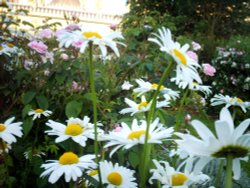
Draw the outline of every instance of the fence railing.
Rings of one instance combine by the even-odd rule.
[[[90,12],[78,10],[68,10],[64,8],[60,8],[41,6],[37,6],[27,5],[16,3],[12,3],[12,7],[15,9],[21,9],[28,10],[30,16],[39,16],[43,17],[43,16],[60,19],[63,19],[65,15],[69,17],[73,17],[72,16],[76,17],[80,19],[80,21],[97,23],[106,24],[119,23],[121,20],[122,16],[118,15],[114,15],[99,13]]]

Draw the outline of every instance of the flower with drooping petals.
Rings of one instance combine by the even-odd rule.
[[[199,161],[195,165],[195,169],[197,169],[193,171],[198,171],[208,164],[212,159],[217,158],[225,159],[229,155],[233,157],[233,170],[235,179],[239,179],[240,175],[240,160],[248,155],[250,150],[250,134],[244,134],[248,127],[250,123],[250,119],[247,119],[240,123],[235,129],[233,120],[231,115],[228,109],[225,106],[221,111],[219,120],[215,121],[215,129],[217,137],[208,129],[208,127],[201,122],[197,120],[192,120],[191,124],[199,135],[199,138],[190,134],[176,133],[176,135],[181,138],[176,140],[175,141],[181,149],[185,151],[191,156],[195,156],[200,157]]]
[[[250,102],[244,101],[238,97],[231,97],[227,95],[223,96],[225,95],[220,94],[216,94],[211,100],[211,104],[212,106],[216,106],[219,105],[224,104],[226,108],[229,108],[231,106],[239,106],[242,110],[245,114],[248,108],[249,110],[250,108]]]
[[[139,86],[133,90],[135,92],[139,94],[136,96],[140,96],[150,91],[156,91],[159,85],[155,83],[151,84],[151,83],[142,79],[136,79],[136,81]],[[167,100],[173,99],[174,100],[179,97],[179,92],[173,90],[165,87],[162,85],[159,90],[162,95],[163,93],[164,98]]]
[[[138,104],[135,102],[127,98],[125,98],[125,104],[126,102],[129,106],[129,108],[126,108],[120,111],[119,113],[123,114],[127,113],[131,113],[131,117],[132,116],[136,113],[144,112],[149,111],[150,107],[151,107],[152,101],[148,102],[146,100],[145,96],[142,96],[141,98],[141,102]],[[156,104],[156,108],[168,107],[169,103],[170,105],[169,101],[165,100],[163,101],[157,101]]]
[[[38,119],[36,118],[41,118],[42,115],[46,117],[50,116],[52,113],[52,111],[46,110],[39,108],[35,110],[32,109],[32,110],[28,112],[28,115],[33,116],[33,120]]]
[[[65,152],[64,154],[60,156],[59,160],[49,160],[45,161],[48,162],[40,166],[46,170],[40,175],[40,177],[44,177],[48,175],[49,175],[49,177],[48,181],[53,184],[58,181],[59,178],[63,175],[64,175],[65,181],[70,183],[71,179],[76,182],[77,178],[78,178],[82,176],[82,172],[83,170],[87,170],[92,168],[96,168],[96,163],[94,162],[95,156],[96,155],[90,155],[90,154],[79,157],[75,153],[71,152]]]
[[[205,183],[210,179],[207,175],[201,173],[197,174],[191,173],[186,170],[184,171],[186,172],[181,172],[177,170],[170,166],[168,162],[162,161],[158,162],[157,160],[153,160],[154,166],[155,164],[156,169],[152,169],[149,171],[153,174],[149,181],[152,185],[152,180],[157,180],[161,183],[162,187],[163,188],[187,188],[192,185],[204,184]]]
[[[121,128],[122,128],[119,132],[115,131],[111,131],[106,137],[109,142],[105,145],[105,148],[113,146],[115,146],[115,147],[110,154],[110,158],[118,149],[122,148],[125,149],[129,149],[134,146],[140,144],[144,144],[145,142],[145,137],[147,125],[147,123],[145,120],[141,120],[139,124],[135,118],[132,123],[131,127],[126,124],[127,123],[121,123]],[[149,132],[148,143],[151,143],[160,144],[171,136],[173,132],[173,127],[167,128],[166,128],[159,122],[159,118],[156,118],[150,125]]]
[[[188,43],[182,46],[177,42],[173,42],[171,32],[170,30],[163,27],[162,29],[158,29],[158,34],[154,33],[155,38],[149,38],[148,40],[153,42],[159,45],[160,46],[160,50],[165,52],[171,56],[175,61],[177,64],[176,71],[176,75],[177,79],[180,75],[186,82],[193,82],[193,80],[197,82],[198,83],[202,83],[202,82],[197,70],[200,66],[197,61],[196,61],[188,56],[187,52],[189,48],[189,47]]]
[[[94,139],[94,126],[91,122],[90,124],[90,119],[88,116],[84,116],[84,119],[82,120],[78,118],[71,118],[67,121],[67,125],[65,125],[61,123],[50,120],[45,124],[51,128],[53,128],[51,130],[47,130],[44,132],[49,134],[47,135],[52,135],[57,136],[56,140],[54,142],[59,143],[71,138],[73,141],[79,144],[84,147],[86,146],[86,141],[89,139]],[[98,133],[98,137],[100,137],[105,133],[99,128],[97,129]],[[103,124],[98,123],[97,125],[101,126]]]
[[[76,42],[83,41],[78,45],[80,53],[84,53],[86,48],[91,42],[94,46],[97,45],[100,49],[103,57],[105,58],[107,55],[107,47],[110,47],[115,53],[119,58],[120,55],[117,46],[117,44],[125,45],[122,42],[114,41],[114,39],[123,39],[123,37],[120,32],[113,32],[107,35],[102,34],[97,32],[93,30],[88,30],[84,28],[81,28],[81,30],[75,30],[71,32],[65,31],[58,35],[59,46],[61,47],[65,46],[66,48],[73,45],[73,44],[76,45]]]

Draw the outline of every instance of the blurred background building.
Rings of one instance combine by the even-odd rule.
[[[29,11],[29,15],[26,19],[34,25],[42,25],[42,21],[45,18],[51,18],[51,21],[60,22],[65,26],[65,17],[71,20],[74,19],[78,19],[84,25],[91,25],[92,27],[105,28],[108,26],[118,24],[121,20],[122,15],[128,11],[128,7],[126,5],[126,0],[10,0],[11,3],[14,9],[23,9]]]

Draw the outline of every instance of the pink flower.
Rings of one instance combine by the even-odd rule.
[[[66,53],[62,53],[60,56],[61,59],[65,60],[65,61],[69,59],[69,57]]]
[[[39,38],[50,38],[54,36],[54,33],[51,29],[47,28],[48,29],[44,29],[39,32],[38,35]]]
[[[73,46],[77,49],[79,49],[84,42],[85,41],[79,40],[77,41],[72,43],[72,47]]]
[[[76,82],[74,80],[72,83],[72,90],[76,92],[83,90],[85,89]]]
[[[194,51],[197,51],[201,49],[201,48],[200,44],[193,41],[192,42],[192,47]]]
[[[73,31],[77,29],[80,29],[80,26],[77,24],[72,23],[68,25],[65,29],[65,30],[69,31]]]
[[[192,51],[187,51],[187,55],[192,59],[196,61],[198,61],[198,57],[196,53]]]
[[[114,32],[117,28],[117,24],[114,24],[114,23],[110,25],[110,29],[114,30]]]
[[[32,49],[36,51],[41,54],[46,54],[48,48],[43,42],[39,41],[32,41],[28,43],[28,46]]]
[[[121,132],[123,128],[119,126],[117,126],[114,130],[114,132]]]
[[[216,71],[216,69],[212,66],[209,64],[202,64],[203,68],[203,71],[205,75],[210,76],[214,76],[214,75]]]

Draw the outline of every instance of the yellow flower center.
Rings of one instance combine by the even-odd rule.
[[[108,181],[112,184],[118,186],[122,184],[122,176],[117,172],[113,172],[109,174],[107,178]]]
[[[138,110],[141,110],[142,107],[145,107],[146,108],[148,104],[147,102],[141,102],[138,106]]]
[[[43,113],[45,111],[42,109],[36,109],[35,112],[38,113]]]
[[[237,98],[237,102],[239,103],[243,103],[243,100],[239,98]]]
[[[194,85],[198,85],[198,83],[194,81],[192,82]]]
[[[60,164],[65,165],[74,164],[79,162],[79,159],[77,155],[72,152],[65,152],[64,154],[60,156],[59,161]]]
[[[128,139],[134,140],[132,139],[138,139],[143,135],[145,135],[146,131],[144,130],[138,130],[140,131],[135,131],[131,132],[128,136]]]
[[[71,124],[67,125],[67,126],[65,130],[65,134],[67,135],[76,136],[82,133],[83,131],[83,127],[82,127],[78,124]]]
[[[182,53],[183,52],[178,51],[180,50],[174,49],[173,51],[174,55],[178,57],[178,58],[181,62],[183,65],[187,65],[187,61],[185,57]]]
[[[0,51],[4,49],[2,48],[4,47],[0,46]]]
[[[7,43],[7,46],[11,48],[13,48],[15,46],[11,43]]]
[[[157,89],[159,85],[154,83],[153,85],[152,83],[151,89]],[[164,86],[162,86],[161,85],[160,90],[163,90],[164,88]]]
[[[189,180],[187,179],[189,178],[185,175],[181,173],[177,173],[177,174],[172,175],[172,186],[180,186],[184,185],[185,181]]]
[[[0,132],[3,132],[6,128],[4,124],[0,124]]]
[[[98,174],[98,170],[93,170],[88,173],[89,176],[93,176],[97,174]]]
[[[85,33],[81,34],[87,38],[90,38],[95,37],[99,39],[103,38],[102,37],[99,33],[95,32],[83,32]]]

